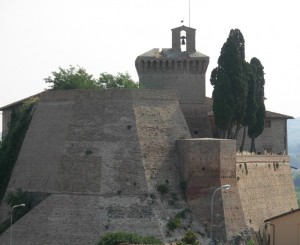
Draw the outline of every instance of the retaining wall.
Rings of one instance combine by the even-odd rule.
[[[236,172],[237,178],[237,183],[247,225],[257,231],[259,229],[264,227],[264,220],[289,211],[298,207],[291,171],[289,160],[289,156],[277,155],[238,155],[237,158]]]
[[[112,231],[132,231],[146,235],[155,235],[164,240],[168,219],[174,215],[175,209],[167,206],[165,201],[161,201],[155,187],[169,179],[170,190],[178,192],[179,173],[177,169],[177,157],[175,149],[175,141],[181,137],[191,137],[178,102],[177,93],[173,91],[139,90],[74,90],[72,91],[50,91],[43,93],[34,114],[8,186],[7,192],[21,188],[25,191],[32,192],[49,193],[48,197],[13,225],[15,244],[95,244],[102,234]],[[4,202],[0,208],[2,221],[10,216]],[[0,244],[8,243],[10,228],[0,236]],[[154,194],[157,199],[153,200],[150,194]]]

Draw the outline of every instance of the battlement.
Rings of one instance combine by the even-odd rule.
[[[178,56],[178,57],[174,56],[173,58],[165,58],[164,52],[168,53],[168,50],[164,50],[159,54],[159,49],[154,49],[153,52],[157,54],[155,58],[149,57],[144,57],[142,56],[137,58],[136,63],[136,68],[139,74],[143,75],[152,74],[162,73],[168,75],[172,75],[176,76],[176,74],[205,74],[208,64],[208,58],[203,57],[199,57],[191,58],[187,55],[182,55],[182,57]],[[157,56],[162,56],[158,59]]]

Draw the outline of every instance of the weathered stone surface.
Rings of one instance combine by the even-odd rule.
[[[239,155],[237,158],[236,172],[238,181],[238,188],[243,206],[246,221],[248,226],[256,230],[264,227],[264,220],[289,211],[298,207],[291,171],[290,164],[288,156],[270,155],[243,156]]]
[[[175,141],[183,136],[190,137],[187,125],[180,109],[176,92],[169,91],[119,90],[91,91],[78,91],[50,91],[43,94],[34,114],[8,187],[7,192],[21,188],[26,191],[47,193],[51,195],[27,214],[13,226],[14,232],[14,240],[16,244],[95,244],[101,235],[109,231],[134,231],[142,234],[156,235],[164,239],[167,220],[176,213],[173,207],[168,207],[168,200],[160,200],[160,196],[156,189],[157,184],[169,182],[170,190],[178,193],[179,173],[177,169],[177,154],[175,150]],[[1,208],[1,220],[9,217],[4,202]],[[1,244],[9,240],[9,230],[0,237]],[[156,196],[154,201],[150,195]],[[184,204],[178,208],[184,208]]]
[[[193,212],[188,219],[183,220],[183,228],[191,227],[205,237],[209,236],[211,220],[211,198],[215,189],[225,184],[230,184],[230,189],[216,192],[214,203],[214,237],[221,241],[229,240],[240,233],[251,228],[257,230],[262,227],[264,220],[297,207],[297,203],[291,175],[288,157],[267,155],[253,156],[236,155],[236,145],[234,140],[207,139],[192,139],[175,91],[155,90],[110,90],[102,91],[77,90],[73,91],[51,91],[43,93],[41,100],[37,106],[12,175],[7,192],[21,188],[26,191],[49,194],[48,197],[13,225],[15,244],[95,244],[102,234],[111,231],[132,231],[147,235],[155,235],[166,241],[173,241],[182,237],[183,229],[179,229],[169,234],[166,225],[169,220],[188,206],[181,196],[179,185],[184,180],[187,185],[186,196],[188,205]],[[0,222],[9,217],[9,210],[3,201],[0,211]],[[168,185],[169,193],[162,196],[157,190],[157,185]],[[0,238],[0,244],[8,244],[10,228]],[[179,199],[174,204],[174,196]]]

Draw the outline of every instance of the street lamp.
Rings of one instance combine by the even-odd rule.
[[[10,234],[10,245],[12,245],[12,228],[13,214],[13,209],[19,207],[25,207],[25,205],[23,202],[22,204],[16,205],[11,208],[11,224],[10,229],[11,227]]]
[[[219,190],[222,189],[228,190],[230,187],[230,185],[228,184],[226,184],[222,186],[217,188],[217,190],[216,188],[212,196],[211,205],[211,237],[210,235],[211,239],[211,244],[213,244],[213,201],[215,193]]]

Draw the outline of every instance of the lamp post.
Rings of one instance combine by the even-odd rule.
[[[11,227],[10,234],[10,245],[12,245],[12,228],[13,214],[13,209],[19,207],[25,207],[25,205],[23,202],[22,204],[16,205],[11,208],[11,224],[10,229]]]
[[[226,184],[222,186],[217,188],[217,190],[216,188],[212,196],[211,205],[211,237],[210,235],[211,239],[211,244],[213,244],[213,201],[215,193],[219,190],[222,189],[228,190],[230,187],[230,185],[228,184]]]

